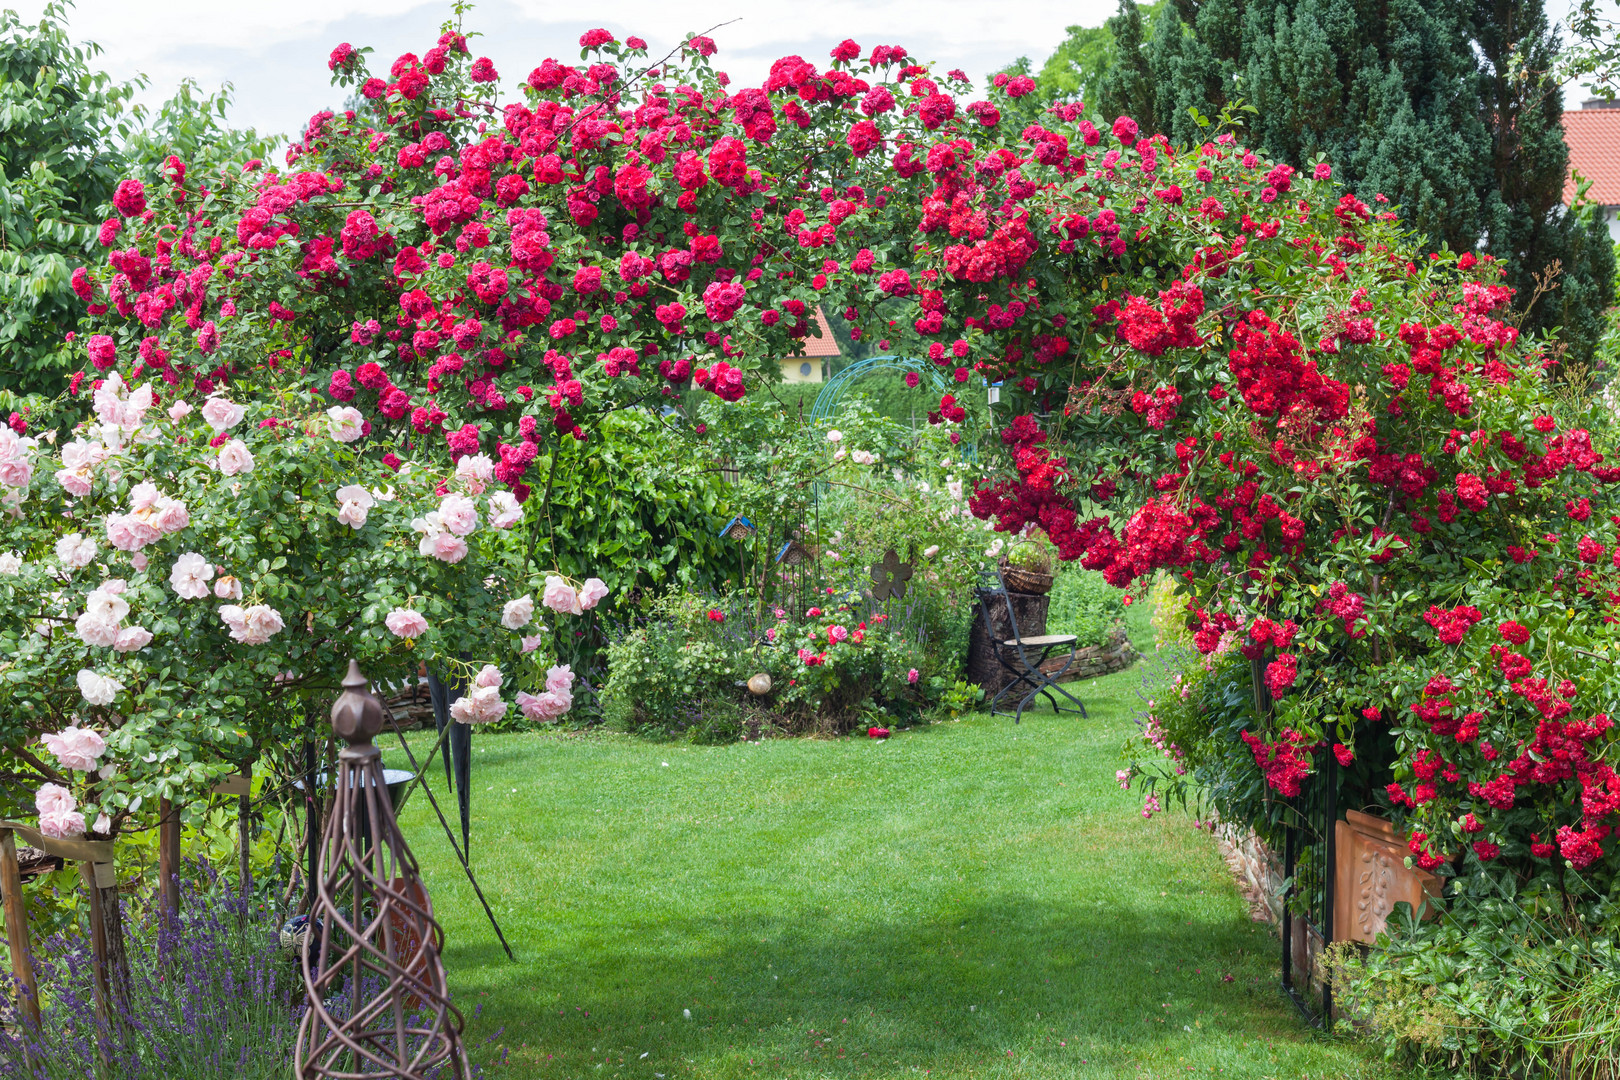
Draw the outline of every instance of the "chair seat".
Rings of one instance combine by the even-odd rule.
[[[1010,647],[1015,647],[1021,644],[1027,647],[1038,647],[1062,645],[1076,643],[1077,635],[1049,634],[1002,641],[1003,646]]]

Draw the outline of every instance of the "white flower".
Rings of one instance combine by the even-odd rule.
[[[522,506],[511,492],[502,491],[492,494],[489,498],[489,509],[488,518],[491,526],[498,529],[506,529],[518,523],[522,518],[523,513]]]
[[[927,548],[922,553],[925,558],[931,558],[939,552],[941,546],[937,545],[931,545]]]
[[[214,594],[218,599],[240,600],[243,596],[243,590],[240,580],[234,576],[228,575],[223,575],[214,583]]]
[[[229,440],[220,447],[218,462],[221,475],[230,476],[251,472],[255,463],[253,456],[241,440],[233,438]]]
[[[86,597],[85,615],[116,626],[129,614],[130,606],[121,594],[124,587],[123,579],[109,579]]]
[[[70,569],[84,568],[94,560],[97,549],[95,542],[75,531],[59,539],[55,546],[55,552],[58,559],[64,566]]]
[[[245,408],[221,396],[215,395],[207,400],[201,410],[202,418],[217,432],[222,432],[234,426],[242,420],[245,414]]]
[[[358,409],[350,406],[337,406],[327,410],[329,433],[334,440],[341,443],[352,443],[361,437],[364,420]]]
[[[124,688],[123,684],[114,678],[101,675],[90,669],[80,669],[77,675],[77,684],[86,702],[92,705],[110,705]]]
[[[856,450],[850,453],[851,460],[856,463],[862,465],[872,465],[876,460],[876,456],[871,452],[863,450]]]
[[[535,605],[532,595],[526,594],[521,597],[508,602],[504,605],[501,622],[506,629],[516,630],[528,625],[532,620]]]
[[[15,552],[0,552],[0,574],[15,575],[19,573],[22,565],[22,558]]]
[[[840,442],[843,438],[842,432],[836,429],[831,429],[826,434],[826,441],[833,443]]]
[[[146,411],[150,409],[155,398],[149,382],[131,392],[117,372],[113,370],[93,393],[92,404],[98,418],[102,424],[118,432],[133,433],[143,424]]]
[[[175,592],[181,597],[187,599],[199,599],[206,598],[209,592],[208,581],[214,577],[215,571],[213,565],[196,552],[187,552],[178,557],[172,568],[169,580]]]
[[[75,633],[84,644],[94,647],[105,647],[114,645],[118,636],[119,628],[117,623],[104,620],[89,612],[78,615],[75,624]]]

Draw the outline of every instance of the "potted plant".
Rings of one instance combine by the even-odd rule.
[[[1054,551],[1050,542],[1040,534],[1036,533],[1021,539],[1011,545],[1000,563],[1003,580],[1009,590],[1029,594],[1046,594],[1052,589],[1054,582],[1052,571]]]

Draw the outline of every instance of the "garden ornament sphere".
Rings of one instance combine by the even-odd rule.
[[[769,693],[773,684],[770,674],[760,672],[750,677],[747,683],[748,691],[757,696],[762,696]]]

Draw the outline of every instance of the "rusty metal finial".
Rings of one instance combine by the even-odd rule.
[[[335,733],[353,747],[367,746],[381,732],[385,718],[384,708],[380,700],[370,692],[369,682],[361,672],[356,661],[351,658],[348,671],[342,683],[344,690],[336,700],[331,711],[331,721]]]
[[[442,958],[444,939],[417,864],[397,824],[378,751],[370,741],[381,729],[384,712],[353,660],[331,712],[333,729],[351,745],[339,754],[333,808],[322,837],[309,930],[311,945],[300,951],[308,1008],[300,1023],[295,1050],[295,1070],[300,1080],[383,1077],[417,1080],[440,1076],[446,1063],[457,1078],[471,1075],[461,1040],[462,1015],[450,1004]]]

